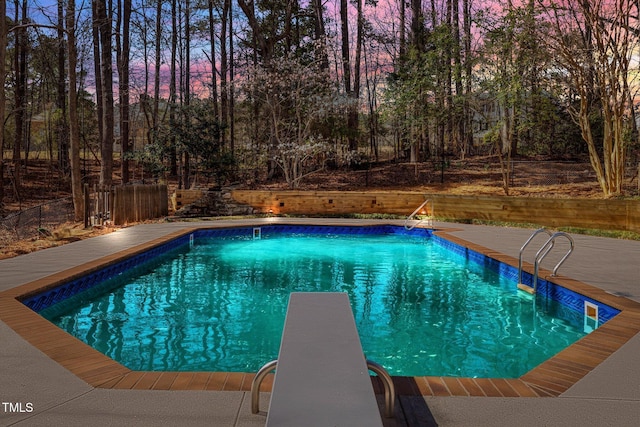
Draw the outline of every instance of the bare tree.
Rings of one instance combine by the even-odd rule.
[[[269,155],[280,169],[291,188],[297,188],[304,177],[324,167],[321,154],[328,149],[328,141],[320,130],[327,119],[344,113],[350,108],[348,98],[340,96],[330,88],[328,72],[322,71],[320,61],[306,65],[295,59],[283,58],[267,67],[259,66],[253,70],[253,74],[246,84],[246,90],[258,98],[268,117],[269,131],[273,145],[270,149]]]
[[[246,18],[250,31],[250,41],[251,57],[254,67],[262,66],[268,69],[277,66],[278,59],[289,54],[288,48],[291,44],[292,22],[293,11],[297,4],[297,0],[278,0],[267,5],[256,4],[256,0],[238,0],[238,4]],[[263,123],[260,112],[261,108],[261,102],[255,94],[251,94],[253,101],[252,120],[252,131],[254,140],[273,147],[277,144],[272,135],[267,137],[261,130]],[[273,156],[269,158],[267,175],[271,179],[277,172],[277,167],[273,161]],[[260,9],[267,9],[261,13]],[[256,6],[259,10],[256,14]]]
[[[589,151],[590,161],[605,197],[622,193],[625,161],[625,146],[627,142],[627,132],[631,127],[629,123],[636,118],[629,116],[631,97],[629,93],[629,76],[631,59],[636,47],[635,25],[630,24],[631,17],[639,14],[636,0],[581,0],[569,2],[548,1],[545,10],[551,24],[551,31],[541,39],[557,52],[557,62],[568,71],[571,89],[577,92],[578,106],[570,106],[570,111],[578,123]],[[602,136],[598,138],[592,118],[595,112],[601,116]]]
[[[292,14],[294,7],[297,3],[296,0],[281,0],[280,4],[265,6],[270,12],[259,15],[256,13],[254,0],[238,0],[238,4],[247,18],[255,43],[253,47],[257,52],[263,64],[268,64],[274,57],[278,44],[284,40],[289,40],[291,36],[291,30]],[[278,22],[282,22],[282,25],[274,25]]]

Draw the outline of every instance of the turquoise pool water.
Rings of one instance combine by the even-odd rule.
[[[439,245],[435,239],[394,234],[367,235],[301,234],[273,233],[256,240],[246,236],[219,238],[196,238],[193,245],[184,244],[150,262],[120,274],[102,284],[100,292],[89,297],[82,293],[41,311],[42,315],[63,329],[132,370],[256,372],[265,362],[277,358],[289,293],[295,291],[342,291],[348,293],[366,357],[383,365],[393,375],[423,375],[481,377],[518,377],[585,335],[582,314],[553,301],[527,296],[516,290],[516,283]]]

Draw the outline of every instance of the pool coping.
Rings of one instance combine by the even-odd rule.
[[[58,328],[21,303],[18,299],[37,293],[147,250],[176,238],[200,229],[238,227],[230,224],[218,225],[213,223],[184,228],[161,237],[13,288],[0,293],[0,319],[28,342],[91,386],[104,389],[249,391],[254,373],[202,372],[155,372],[133,371],[123,366]],[[599,288],[566,277],[554,277],[552,282],[620,310],[619,314],[593,332],[517,379],[438,377],[393,377],[398,395],[443,396],[534,397],[557,397],[584,377],[640,331],[640,303],[610,294]],[[517,266],[517,259],[452,235],[457,229],[439,227],[435,234],[452,242],[512,266]],[[269,374],[263,383],[262,391],[270,391],[274,376]],[[376,393],[382,394],[383,388],[377,377],[371,377]],[[548,278],[552,272],[541,269],[540,278]],[[531,265],[525,265],[525,271],[531,272]],[[309,218],[307,225],[317,225]],[[266,225],[257,220],[255,225]],[[295,225],[303,225],[299,220]]]

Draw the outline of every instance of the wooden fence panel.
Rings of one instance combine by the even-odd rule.
[[[138,222],[168,215],[168,199],[167,186],[162,184],[152,184],[150,185],[135,185],[119,186],[114,188],[112,218],[114,225],[122,225],[131,222]]]
[[[469,196],[434,194],[410,192],[352,192],[330,191],[270,191],[234,190],[231,195],[236,201],[250,205],[258,212],[277,214],[324,215],[362,213],[381,213],[401,215],[408,215],[427,198],[431,200],[436,217],[458,220],[476,219],[536,224],[553,227],[569,226],[600,229],[624,230],[640,232],[640,200],[531,198],[490,196]]]

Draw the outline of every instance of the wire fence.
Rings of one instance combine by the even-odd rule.
[[[95,186],[92,190],[86,185],[84,189],[84,228],[91,226],[109,224],[120,225],[168,215],[168,205],[167,186],[156,184],[135,184],[125,186],[109,187]],[[66,223],[75,223],[75,214],[72,198],[64,198],[19,211],[0,219],[0,248],[14,241],[39,237],[48,236],[52,230]]]
[[[596,182],[596,175],[593,169],[589,163],[562,162],[518,161],[513,161],[511,175],[512,185],[517,186],[537,186],[554,185],[589,182]]]
[[[513,161],[511,165],[511,185],[516,186],[540,186],[570,184],[589,183],[597,183],[597,179],[596,174],[592,167],[589,163],[583,163],[556,161]],[[624,169],[623,190],[632,193],[640,191],[640,163],[633,161],[628,161]]]
[[[3,246],[13,241],[37,237],[40,234],[45,234],[51,229],[65,223],[74,221],[74,210],[72,198],[65,198],[43,204],[14,213],[0,219],[0,246]]]

